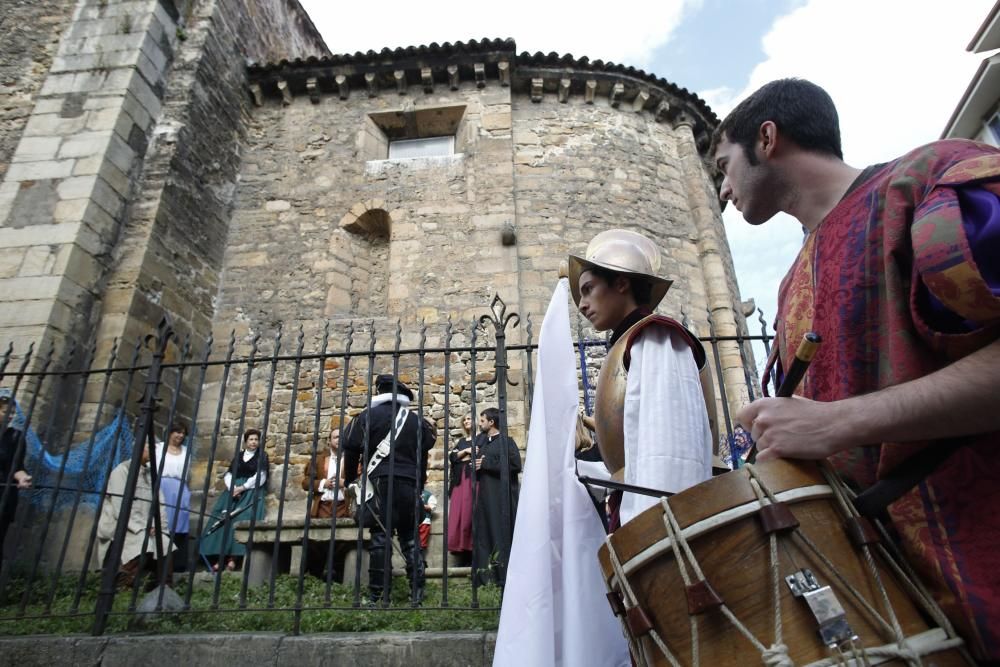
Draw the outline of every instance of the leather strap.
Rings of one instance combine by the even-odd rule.
[[[956,451],[967,443],[965,439],[951,439],[933,444],[909,458],[854,499],[854,504],[860,515],[868,517],[878,517],[889,505],[897,500],[929,476]]]
[[[382,461],[388,456],[390,448],[390,438],[398,438],[401,431],[409,414],[408,408],[401,406],[397,412],[393,427],[377,445],[375,451],[370,459],[366,469],[367,476],[370,480],[374,471]],[[369,502],[374,495],[374,490],[373,486],[370,482],[366,485],[365,496],[365,502]]]

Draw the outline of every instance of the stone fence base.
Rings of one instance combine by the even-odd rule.
[[[320,666],[349,664],[355,667],[458,667],[491,665],[496,635],[492,632],[343,633],[294,636],[277,633],[167,635],[120,635],[105,637],[73,636],[33,636],[0,639],[0,665],[23,667],[62,665],[113,667],[139,665],[146,667],[176,667],[180,665],[215,665],[219,664]]]

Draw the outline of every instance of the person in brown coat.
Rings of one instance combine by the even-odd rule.
[[[339,479],[337,473],[340,430],[340,420],[335,416],[331,423],[327,450],[316,455],[314,471],[312,459],[307,463],[302,481],[302,490],[309,491],[312,482],[312,498],[309,515],[314,518],[349,517],[350,513],[343,486],[343,473],[341,469]]]

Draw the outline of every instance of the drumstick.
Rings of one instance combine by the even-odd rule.
[[[654,497],[671,497],[674,493],[645,487],[637,486],[612,480],[607,480],[599,479],[588,476],[578,476],[579,481],[586,486],[595,486],[604,488]]]
[[[804,376],[822,341],[822,337],[814,332],[807,332],[802,338],[791,365],[776,393],[776,397],[786,398],[791,397],[794,391]],[[747,462],[754,463],[757,455],[757,447],[755,442],[747,455]]]
[[[800,343],[792,363],[776,394],[776,397],[791,397],[794,391],[804,376],[822,341],[821,336],[814,332],[807,332]]]

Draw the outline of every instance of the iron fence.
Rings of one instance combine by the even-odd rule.
[[[343,480],[345,424],[372,405],[372,384],[377,371],[391,372],[399,383],[415,386],[412,409],[436,428],[436,440],[419,472],[441,501],[425,563],[435,594],[423,600],[422,613],[462,610],[497,611],[501,592],[481,585],[477,575],[494,565],[474,555],[470,565],[457,565],[448,557],[450,462],[463,416],[496,406],[502,436],[524,438],[531,409],[535,344],[530,317],[517,344],[507,340],[521,320],[496,296],[489,313],[469,323],[448,323],[436,329],[425,324],[405,342],[401,326],[370,321],[327,325],[309,335],[318,345],[307,353],[305,328],[300,327],[288,352],[279,326],[267,351],[261,334],[247,335],[243,351],[234,330],[221,353],[210,339],[197,354],[190,340],[178,342],[167,319],[154,334],[126,349],[115,342],[104,365],[97,364],[96,349],[70,351],[54,369],[54,348],[39,356],[33,348],[16,358],[10,346],[0,361],[0,383],[12,396],[3,415],[5,442],[15,443],[33,487],[17,491],[14,466],[6,473],[0,507],[19,504],[0,574],[0,633],[18,620],[78,619],[96,636],[165,609],[182,614],[286,614],[294,633],[304,632],[303,617],[314,612],[401,611],[419,601],[418,577],[411,578],[407,598],[391,597],[389,585],[373,607],[366,604],[365,557],[372,533],[350,518],[317,519],[309,512],[316,494],[317,460],[327,446],[330,428],[337,428],[342,442],[333,459],[333,479]],[[243,436],[252,427],[265,435],[255,474],[269,476],[270,492],[255,489],[252,503],[267,502],[262,519],[255,510],[239,516],[234,494],[218,486],[221,472],[237,469]],[[750,343],[771,344],[761,314],[762,334],[702,337],[712,353],[727,435],[733,427],[720,347],[735,346],[742,360],[748,401],[760,394]],[[181,478],[190,492],[190,503],[169,502],[160,494],[166,458],[161,455],[171,424],[179,420],[188,424]],[[592,410],[593,379],[605,349],[605,340],[585,337],[578,327],[582,404],[586,413]],[[230,552],[221,550],[213,563],[200,549],[198,537],[218,529],[244,552],[235,572],[227,571]],[[124,588],[119,566],[128,540],[139,543],[138,572],[153,569],[144,585],[156,592],[143,597],[144,577],[137,576]],[[516,488],[517,471],[501,446],[500,487]],[[501,493],[499,514],[505,526],[513,527],[513,496]],[[496,562],[506,563],[512,527],[493,545]],[[400,574],[401,559],[388,548],[383,568]],[[178,526],[185,508],[189,511],[191,540],[183,541]],[[392,502],[381,518],[388,533],[394,531]],[[473,418],[472,460],[481,441]],[[379,346],[379,333],[392,333],[392,347]],[[481,473],[472,465],[471,481],[474,498]],[[174,572],[168,563],[187,560],[187,572]],[[422,503],[417,495],[413,522],[420,524]],[[362,495],[369,481],[363,465],[359,480]],[[373,446],[365,431],[363,462]],[[363,629],[368,617],[357,616],[353,629]],[[144,526],[129,525],[135,515],[145,516]],[[391,471],[397,448],[391,446],[388,463]],[[390,473],[388,496],[399,482]],[[484,539],[473,522],[473,542]],[[165,547],[158,535],[174,537]],[[143,466],[144,449],[153,465]],[[187,559],[174,554],[177,543]]]

